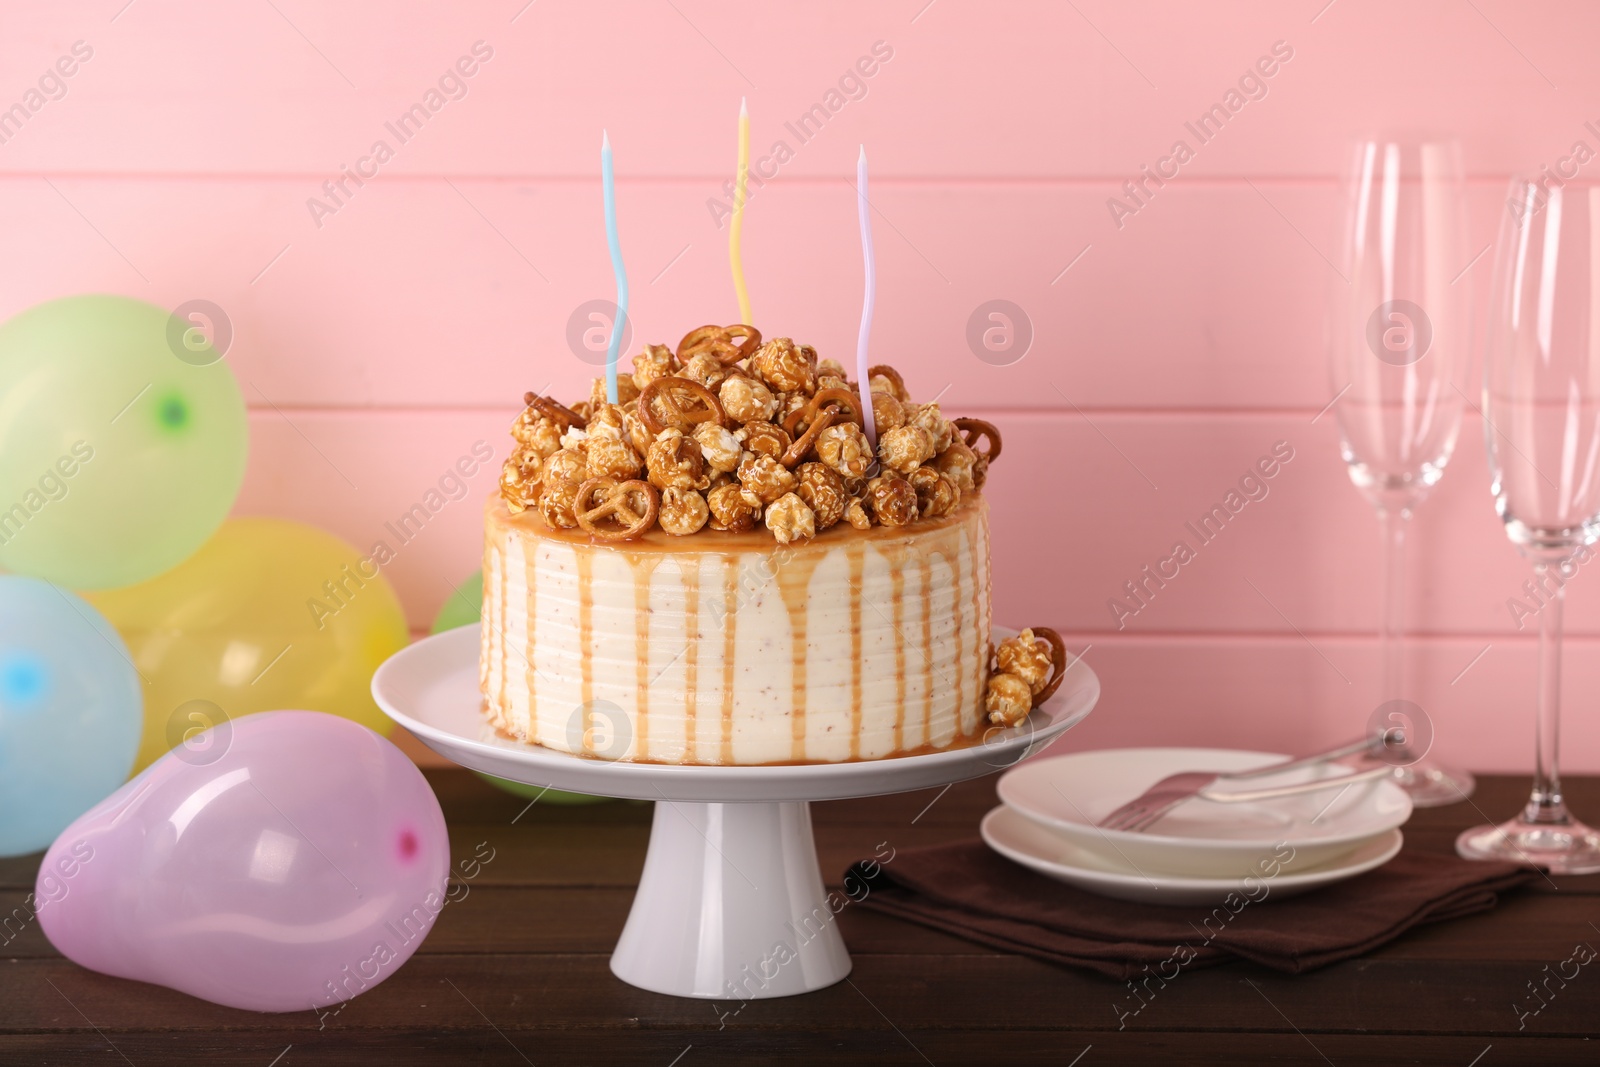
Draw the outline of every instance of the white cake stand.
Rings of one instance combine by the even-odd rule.
[[[797,994],[826,987],[847,977],[851,965],[827,898],[815,851],[808,802],[887,794],[944,785],[1002,770],[1036,753],[1089,714],[1099,695],[1099,681],[1084,662],[1074,661],[1057,693],[1020,726],[991,733],[981,745],[907,757],[849,763],[769,766],[681,766],[588,759],[497,737],[482,716],[478,677],[479,627],[470,625],[422,640],[391,657],[375,674],[371,690],[383,711],[437,752],[468,768],[525,784],[606,796],[657,801],[648,854],[628,920],[610,962],[613,973],[629,984],[663,994],[739,1001]]]

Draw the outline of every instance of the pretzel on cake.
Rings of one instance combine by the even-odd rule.
[[[985,465],[998,458],[1001,453],[1001,437],[997,427],[983,419],[962,417],[952,420],[953,426],[961,433],[963,441]],[[987,451],[979,451],[975,446],[977,441],[986,437],[990,446]]]
[[[685,363],[695,355],[703,353],[710,354],[725,366],[731,366],[751,356],[761,344],[761,333],[753,327],[745,324],[735,324],[730,326],[705,325],[689,332],[680,342],[675,353],[680,363]],[[738,342],[733,341],[734,337],[743,338]]]
[[[607,477],[590,478],[579,486],[572,510],[578,525],[592,536],[605,540],[628,540],[642,535],[655,524],[659,509],[659,497],[654,487],[643,480],[618,481]],[[594,501],[599,493],[599,503]]]
[[[587,421],[585,417],[550,398],[530,391],[525,393],[524,400],[525,405],[532,408],[542,415],[563,423],[569,428],[584,428]]]
[[[717,397],[703,385],[690,379],[673,376],[663,376],[652,381],[641,391],[637,403],[640,418],[653,435],[659,435],[670,427],[691,435],[699,424],[710,422],[726,426],[727,416]],[[663,411],[657,411],[658,400]]]
[[[803,434],[796,438],[780,458],[781,465],[791,468],[799,464],[812,449],[818,436],[833,423],[838,414],[838,406],[830,405],[817,414]]]
[[[791,412],[784,420],[783,427],[791,436],[798,435],[801,424],[814,422],[825,405],[843,405],[849,414],[837,413],[834,421],[851,421],[862,424],[860,399],[855,391],[840,387],[830,387],[818,391],[808,404]]]
[[[894,367],[886,364],[879,364],[868,367],[868,382],[866,386],[868,392],[870,392],[870,382],[873,377],[883,376],[893,383],[896,399],[904,400],[909,395],[901,375]]]

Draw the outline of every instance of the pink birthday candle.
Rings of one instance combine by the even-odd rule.
[[[857,372],[862,401],[863,429],[872,447],[876,450],[876,434],[869,376],[869,342],[875,298],[875,268],[868,196],[868,170],[864,144],[858,157],[857,178],[857,202],[864,262],[865,286],[857,349]]]

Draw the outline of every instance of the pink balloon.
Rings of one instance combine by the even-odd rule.
[[[225,721],[168,753],[68,827],[46,853],[36,884],[35,903],[42,929],[58,950],[81,966],[116,976],[161,984],[216,1003],[260,1011],[312,1010],[348,1000],[391,976],[419,946],[446,900],[450,847],[441,808],[421,772],[396,747],[369,729],[336,715],[281,710]]]

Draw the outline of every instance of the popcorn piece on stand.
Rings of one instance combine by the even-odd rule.
[[[1033,693],[1027,682],[1017,675],[1002,672],[991,676],[988,683],[985,705],[990,724],[1013,727],[1025,720],[1033,707]]]

